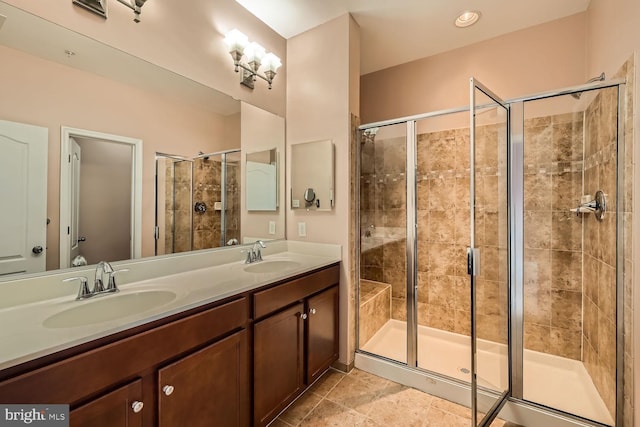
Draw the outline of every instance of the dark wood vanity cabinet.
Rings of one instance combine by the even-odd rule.
[[[232,427],[265,426],[338,358],[338,298],[339,264],[319,270],[179,314],[60,352],[0,372],[0,403],[41,404],[69,404],[71,427],[132,427],[217,426]]]
[[[339,267],[335,266],[254,294],[254,311],[256,319],[254,326],[254,426],[265,426],[270,422],[325,371],[338,357],[338,297]]]
[[[0,382],[0,403],[57,403],[70,404],[70,426],[75,427],[163,426],[198,425],[250,426],[250,394],[248,352],[248,296],[243,297],[212,307],[203,307],[178,316],[161,324],[119,339],[112,339],[99,346],[91,343],[66,351],[66,357],[57,356],[57,360],[43,361],[41,366]],[[173,386],[173,393],[167,393],[166,385]]]

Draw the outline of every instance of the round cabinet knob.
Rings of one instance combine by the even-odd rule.
[[[36,254],[41,254],[43,251],[43,247],[41,246],[34,246],[32,249],[32,253]]]
[[[144,406],[144,403],[140,401],[134,401],[132,404],[132,409],[134,413],[138,413],[141,412]]]
[[[308,314],[304,313],[300,315],[300,317],[302,320],[306,320],[308,316],[306,315]]]
[[[311,310],[310,308],[310,314],[316,314],[316,309],[312,308]]]
[[[165,385],[162,390],[163,392],[166,396],[170,396],[174,391],[174,387],[170,385]]]

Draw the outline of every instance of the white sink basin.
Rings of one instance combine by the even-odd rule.
[[[164,290],[151,290],[130,293],[100,296],[88,301],[77,301],[78,305],[53,315],[44,320],[43,326],[47,328],[65,328],[96,324],[143,312],[169,303],[177,297],[175,292]]]
[[[294,261],[282,260],[273,260],[271,261],[262,261],[251,264],[244,268],[244,272],[255,273],[267,273],[282,272],[296,268],[302,264]]]

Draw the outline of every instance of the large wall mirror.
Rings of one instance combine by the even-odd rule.
[[[46,167],[37,162],[27,171],[46,176],[38,198],[40,205],[46,199],[46,215],[31,222],[24,221],[25,234],[12,233],[25,258],[45,259],[34,268],[16,267],[16,272],[52,271],[71,264],[68,253],[85,255],[90,265],[101,259],[85,246],[105,242],[105,238],[84,229],[83,208],[64,214],[75,194],[91,194],[93,215],[108,215],[115,204],[113,195],[131,188],[131,194],[121,198],[137,208],[138,214],[130,214],[131,222],[140,228],[125,227],[122,239],[133,241],[136,231],[142,241],[136,245],[120,244],[125,250],[120,259],[155,256],[158,233],[156,227],[156,153],[193,160],[194,168],[208,172],[218,161],[217,153],[235,153],[236,159],[230,154],[226,162],[237,162],[237,172],[227,174],[236,180],[226,188],[235,188],[238,202],[226,214],[237,218],[236,225],[226,230],[227,242],[284,238],[284,210],[280,207],[274,211],[251,213],[246,210],[244,195],[244,168],[247,153],[271,149],[284,154],[284,119],[184,77],[0,1],[0,85],[3,101],[0,105],[0,122],[9,123],[10,129],[0,129],[0,150],[8,149],[10,141],[20,141],[24,133],[41,139],[39,147],[45,146]],[[132,168],[133,177],[116,192],[109,186],[117,180],[107,178],[117,173],[107,154],[92,155],[92,141],[85,138],[81,143],[87,166],[81,166],[76,188],[61,188],[61,175],[76,173],[71,167],[66,171],[65,158],[75,158],[65,128],[100,135],[116,135],[115,141],[96,137],[94,145],[106,150],[119,149],[125,157],[137,150],[117,139],[141,141],[141,160],[141,176]],[[202,243],[189,249],[216,247],[222,244],[202,244],[203,235],[221,240],[212,223],[200,214],[201,222],[192,221],[191,227],[184,230],[185,236],[171,236],[176,239]],[[188,209],[198,214],[193,202],[210,195],[210,213],[219,213],[221,196],[214,194],[190,194]],[[18,250],[0,245],[0,268],[4,258],[16,257]],[[104,172],[103,178],[83,179],[83,169]],[[279,196],[283,191],[283,158],[278,158]],[[61,255],[61,241],[73,236],[70,250]],[[0,269],[0,281],[18,278],[10,271]],[[46,237],[27,237],[27,228],[41,230]],[[215,191],[216,185],[203,182],[201,193]],[[93,227],[107,236],[109,226]],[[139,179],[140,193],[136,194],[133,178]],[[32,209],[33,213],[42,216],[43,209]],[[13,123],[24,127],[14,133]],[[8,226],[3,217],[0,232]],[[1,187],[0,194],[11,194]]]

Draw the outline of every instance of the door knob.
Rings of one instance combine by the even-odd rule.
[[[78,242],[84,242],[86,241],[86,237],[82,236],[84,237],[79,237],[78,240]]]
[[[162,390],[163,392],[166,396],[170,396],[174,391],[174,387],[170,385],[165,385]]]
[[[302,320],[306,320],[308,316],[306,313],[302,313],[301,315],[300,313],[300,317]]]
[[[32,253],[36,254],[37,255],[42,253],[43,251],[43,247],[38,245],[39,246],[34,246],[32,249]]]
[[[138,413],[141,412],[144,406],[144,403],[140,401],[134,401],[132,404],[132,409],[134,413]]]
[[[310,314],[316,314],[316,310],[317,309],[313,308],[309,310]]]

